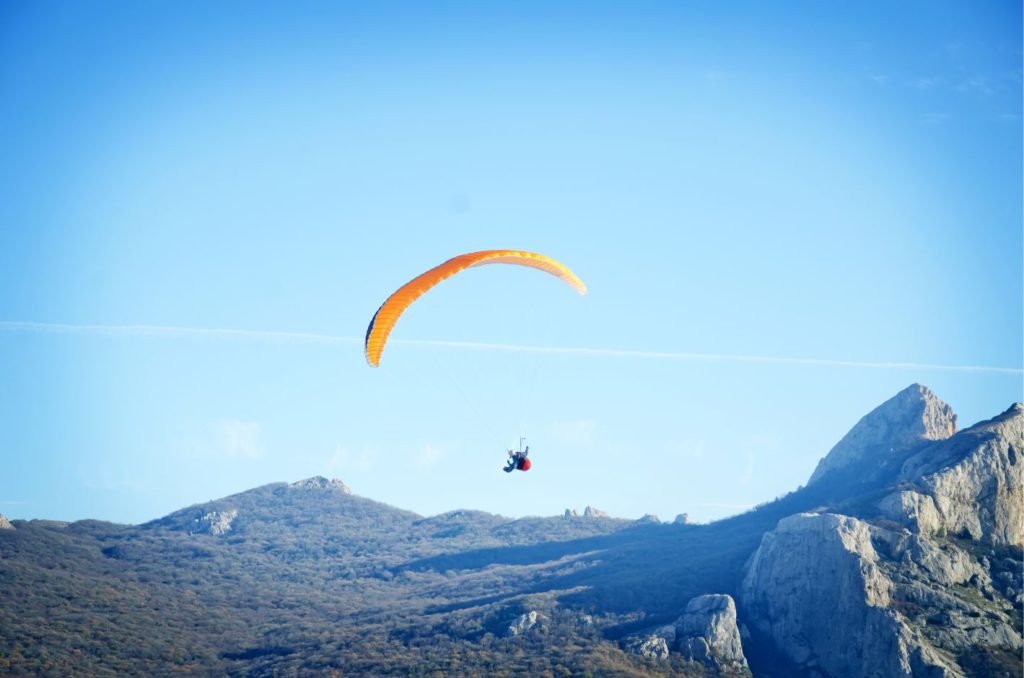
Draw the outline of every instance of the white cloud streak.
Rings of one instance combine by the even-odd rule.
[[[837,359],[737,354],[638,350],[603,348],[538,346],[465,341],[393,339],[391,344],[432,348],[457,349],[578,356],[600,358],[627,358],[697,362],[746,363],[851,368],[922,370],[1023,375],[1023,368],[974,365],[958,365],[894,361],[865,361]],[[105,325],[48,323],[17,321],[0,321],[0,332],[52,333],[197,338],[224,340],[246,340],[349,345],[363,343],[362,337],[300,332],[163,326],[155,325]]]

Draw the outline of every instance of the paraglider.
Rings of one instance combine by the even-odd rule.
[[[523,447],[522,443],[524,439],[520,438],[519,450],[515,451],[509,449],[507,451],[509,459],[506,465],[503,469],[506,473],[510,473],[514,470],[527,471],[533,466],[528,456],[529,452],[529,446]]]
[[[542,254],[517,250],[486,250],[457,256],[418,276],[398,289],[378,309],[367,328],[364,346],[366,360],[370,366],[377,367],[389,336],[400,317],[411,304],[439,283],[470,267],[499,263],[512,264],[534,268],[558,277],[584,295],[588,292],[586,286],[569,268],[557,261]]]
[[[580,278],[563,264],[543,254],[518,250],[486,250],[457,256],[421,274],[402,286],[386,299],[374,315],[367,328],[364,345],[365,357],[370,367],[378,367],[384,349],[391,333],[399,319],[408,307],[420,297],[443,281],[470,267],[500,263],[518,265],[537,269],[559,278],[571,286],[582,295],[587,295],[587,288]],[[523,447],[524,438],[520,438],[519,451],[507,450],[508,460],[503,470],[507,473],[530,470],[532,463],[529,457],[529,446]]]

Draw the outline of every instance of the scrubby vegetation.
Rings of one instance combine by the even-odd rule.
[[[614,578],[609,569],[653,535],[614,519],[531,519],[511,521],[479,512],[460,511],[425,519],[378,503],[327,489],[296,489],[280,483],[186,510],[143,526],[122,526],[92,521],[69,524],[15,521],[16,530],[0,531],[0,671],[18,675],[106,675],[170,673],[440,675],[446,674],[629,675],[700,674],[699,668],[680,661],[653,664],[624,654],[606,633],[636,620],[648,593],[628,594],[644,572],[623,573],[612,592],[586,596],[584,583]],[[238,517],[224,534],[191,533],[201,515],[237,509]],[[521,636],[505,637],[509,622],[527,608],[541,611],[544,622]],[[616,610],[601,610],[601,601],[616,596]],[[686,529],[652,528],[679,537]]]
[[[21,675],[227,674],[232,675],[461,675],[612,676],[704,675],[705,669],[674,654],[665,662],[624,654],[618,642],[630,633],[674,620],[691,597],[710,592],[736,594],[744,563],[780,518],[804,510],[827,508],[841,499],[831,486],[804,488],[743,515],[708,525],[659,525],[592,517],[507,519],[476,511],[458,511],[427,518],[329,488],[301,488],[280,483],[183,510],[139,527],[96,522],[14,521],[16,529],[0,531],[0,672]],[[756,632],[745,642],[753,666],[786,675],[790,668]],[[509,636],[509,624],[526,611],[538,611],[542,622],[522,634]],[[220,534],[203,516],[234,516]]]

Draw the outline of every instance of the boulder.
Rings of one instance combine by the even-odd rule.
[[[665,638],[654,634],[643,635],[629,638],[625,641],[624,649],[627,653],[651,659],[662,660],[667,659],[669,655],[669,649]]]
[[[684,612],[674,623],[674,635],[679,651],[689,659],[718,668],[747,669],[747,662],[743,652],[739,629],[737,625],[736,606],[731,596],[722,594],[709,594],[696,597],[689,601]]]

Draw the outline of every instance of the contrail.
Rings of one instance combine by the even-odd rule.
[[[944,371],[986,372],[1022,375],[1024,369],[1017,368],[965,365],[952,365],[906,362],[879,362],[737,354],[726,354],[654,351],[576,347],[547,347],[475,342],[428,340],[393,340],[393,343],[412,345],[556,354],[582,355],[600,357],[624,357],[687,361],[714,362],[735,362],[865,368],[886,369],[914,369]]]
[[[727,362],[881,369],[903,369],[1024,375],[1023,368],[970,365],[956,365],[889,361],[883,362],[740,354],[657,351],[601,348],[537,346],[466,341],[395,339],[390,343],[401,345],[426,347],[598,357],[631,358],[699,362]],[[114,335],[189,337],[228,340],[251,340],[297,342],[346,345],[363,343],[363,337],[301,332],[188,327],[150,325],[107,325],[48,323],[17,321],[0,321],[0,331]]]
[[[82,334],[152,336],[187,337],[234,340],[251,340],[341,344],[362,343],[362,338],[313,333],[278,331],[250,330],[150,325],[107,325],[48,323],[13,321],[0,321],[0,331]]]

